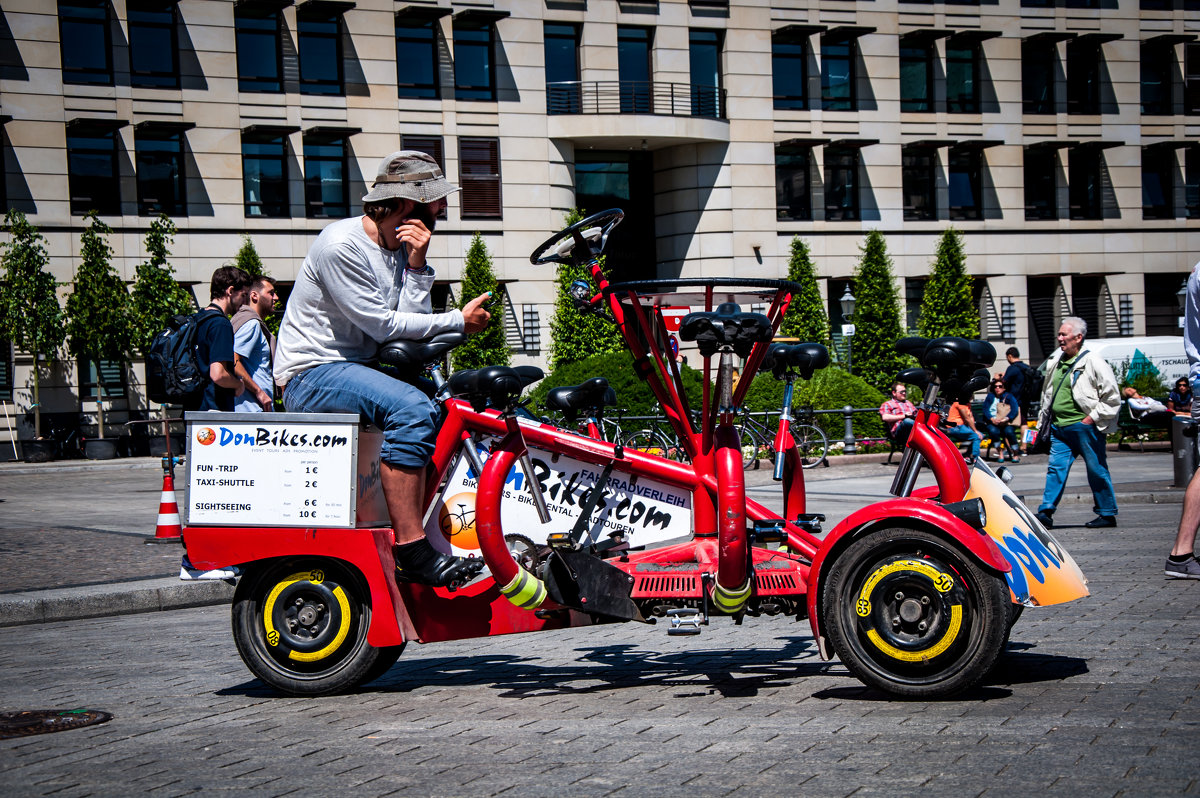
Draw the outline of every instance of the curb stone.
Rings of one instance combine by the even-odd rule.
[[[176,576],[120,583],[51,589],[0,595],[0,627],[111,616],[230,603],[235,587],[221,580],[182,582]]]

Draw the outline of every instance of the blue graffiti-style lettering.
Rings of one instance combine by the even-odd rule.
[[[1020,562],[1003,546],[998,546],[1000,552],[1011,565],[1011,569],[1005,576],[1009,586],[1018,601],[1023,602],[1029,598],[1029,590],[1027,580]]]
[[[1019,559],[1022,565],[1039,584],[1045,584],[1045,576],[1034,557],[1019,538],[1011,535],[1006,535],[1003,541],[1010,552]]]
[[[1048,548],[1044,544],[1043,540],[1031,531],[1024,530],[1018,526],[1014,526],[1013,531],[1020,540],[1025,544],[1028,549],[1037,559],[1042,567],[1061,567],[1061,560]]]

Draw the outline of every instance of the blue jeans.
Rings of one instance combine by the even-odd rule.
[[[946,434],[951,440],[956,442],[969,441],[971,444],[971,459],[979,458],[980,450],[981,436],[965,424],[961,424],[946,430]]]
[[[357,413],[362,419],[383,431],[384,439],[380,461],[404,468],[424,467],[430,460],[435,448],[439,411],[423,390],[363,364],[339,362],[315,366],[291,378],[286,386],[283,398],[285,409],[290,412]]]
[[[1012,425],[999,426],[989,423],[985,425],[987,437],[991,440],[991,446],[1001,449],[1001,441],[1007,442],[1010,454],[1014,453],[1019,454],[1019,449],[1016,438],[1016,431]]]
[[[1039,511],[1054,510],[1062,496],[1070,469],[1076,457],[1082,456],[1087,470],[1088,482],[1095,501],[1094,511],[1101,516],[1115,516],[1118,511],[1115,493],[1107,465],[1106,448],[1106,436],[1093,425],[1086,425],[1081,422],[1062,427],[1053,426],[1051,430],[1052,439],[1045,488]]]

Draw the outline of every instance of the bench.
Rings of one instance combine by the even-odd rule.
[[[1138,441],[1140,451],[1145,452],[1144,445],[1145,441],[1142,436],[1148,433],[1160,431],[1170,431],[1161,424],[1138,420],[1132,416],[1127,401],[1121,401],[1117,422],[1118,447],[1129,448],[1126,442],[1126,438],[1132,438]]]

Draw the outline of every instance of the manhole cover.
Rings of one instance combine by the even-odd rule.
[[[62,731],[107,722],[114,717],[109,713],[97,710],[75,709],[73,710],[30,710],[7,712],[0,712],[0,739],[14,738]]]

